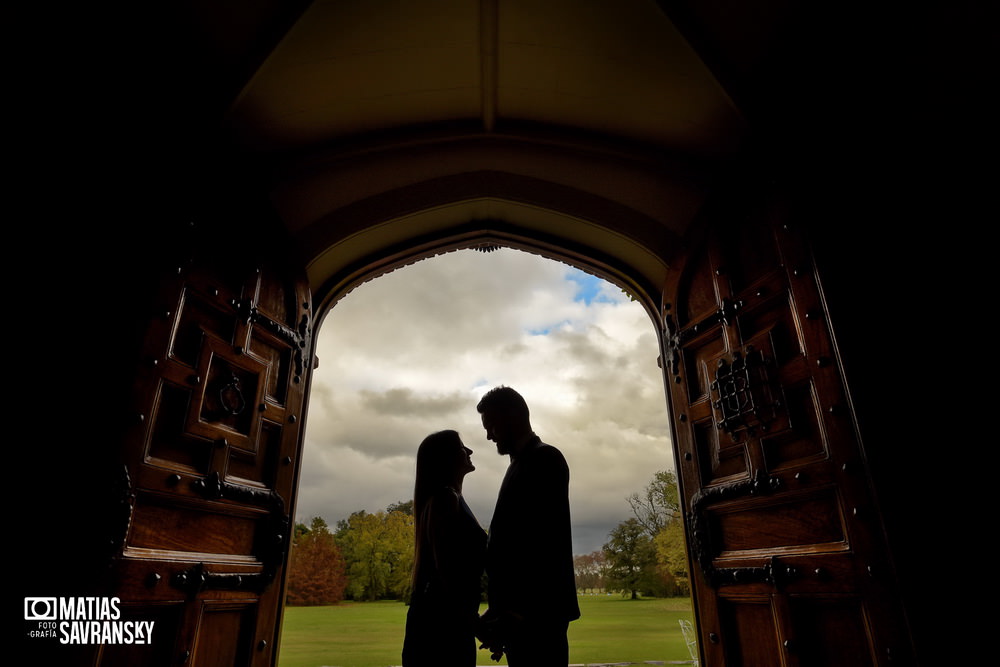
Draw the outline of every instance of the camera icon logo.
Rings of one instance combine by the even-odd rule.
[[[56,597],[24,597],[24,616],[25,620],[43,621],[57,620],[58,605]]]

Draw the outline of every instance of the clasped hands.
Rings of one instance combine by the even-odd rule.
[[[499,661],[505,653],[505,639],[509,634],[511,627],[521,619],[512,613],[501,615],[488,608],[479,618],[476,628],[476,636],[481,643],[480,648],[489,650],[494,661]]]

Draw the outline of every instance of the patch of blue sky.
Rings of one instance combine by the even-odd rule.
[[[572,327],[573,323],[570,319],[566,319],[553,324],[538,328],[530,328],[526,330],[529,335],[534,336],[543,336],[548,335],[554,331],[566,328],[568,326]]]
[[[576,283],[577,290],[573,300],[589,305],[594,302],[612,302],[613,300],[607,291],[609,284],[602,279],[584,272],[575,268],[568,268],[564,278],[570,281]]]
[[[564,279],[575,284],[573,301],[589,306],[595,303],[613,303],[616,288],[602,279],[570,266],[564,274]],[[559,330],[571,329],[581,323],[568,319],[564,319],[560,321],[553,322],[527,329],[527,333],[532,336],[544,336]]]

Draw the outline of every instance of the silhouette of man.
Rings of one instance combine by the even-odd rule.
[[[510,455],[510,463],[500,489],[489,532],[486,568],[488,579],[488,609],[481,618],[479,635],[485,647],[490,648],[498,660],[500,651],[506,653],[509,667],[566,667],[569,654],[567,637],[568,623],[580,617],[574,575],[568,494],[569,468],[559,449],[542,442],[531,428],[527,404],[522,396],[509,387],[498,387],[485,394],[477,407],[488,439],[494,442],[499,455]]]

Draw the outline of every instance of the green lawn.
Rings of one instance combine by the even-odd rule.
[[[406,608],[401,602],[382,601],[369,603],[346,602],[339,605],[318,607],[287,607],[285,612],[278,667],[385,667],[399,664]],[[689,657],[677,620],[693,618],[689,599],[641,599],[635,601],[613,596],[580,596],[582,618],[569,626],[570,662],[577,663],[668,661],[686,661]],[[479,665],[493,664],[486,651],[480,651]]]

